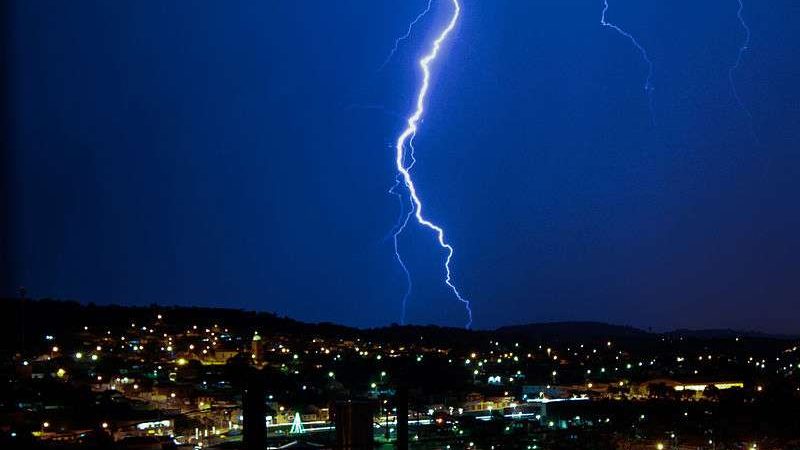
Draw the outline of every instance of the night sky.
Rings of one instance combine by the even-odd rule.
[[[406,278],[394,260],[390,234],[400,212],[397,199],[387,192],[395,179],[393,145],[412,106],[420,76],[415,61],[450,14],[449,1],[438,0],[389,64],[378,70],[396,39],[426,4],[427,0],[247,1],[76,1],[13,0],[6,3],[4,78],[7,123],[4,182],[7,198],[2,295],[11,296],[23,284],[31,297],[57,297],[102,303],[208,305],[272,311],[305,320],[372,326],[398,322]],[[734,79],[752,118],[752,126],[732,95],[727,75],[744,37],[734,0],[610,0],[608,19],[636,35],[654,60],[653,127],[643,86],[648,68],[630,41],[600,24],[602,0],[463,0],[462,18],[435,65],[428,109],[415,141],[418,161],[413,173],[428,216],[444,227],[456,251],[453,263],[455,282],[473,304],[476,328],[552,320],[598,320],[657,329],[726,327],[800,333],[800,207],[800,1],[745,1],[744,16],[752,30],[752,42]],[[429,231],[412,226],[399,242],[415,281],[407,315],[410,322],[463,325],[464,309],[442,283],[444,254]]]

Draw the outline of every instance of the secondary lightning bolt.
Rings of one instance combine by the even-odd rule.
[[[740,66],[742,62],[744,53],[749,49],[751,38],[751,31],[743,16],[744,5],[743,0],[737,0],[739,6],[737,12],[737,17],[741,26],[745,33],[745,37],[742,44],[739,48],[737,58],[734,63],[729,69],[729,80],[732,94],[740,108],[744,111],[748,118],[752,135],[756,143],[760,145],[760,141],[755,131],[753,123],[753,117],[750,111],[745,105],[738,92],[734,78],[734,73]]]
[[[405,229],[415,209],[413,200],[409,194],[410,206],[409,211],[405,211],[404,195],[396,190],[403,181],[401,174],[398,174],[394,185],[390,188],[389,192],[397,196],[400,206],[400,216],[398,219],[397,225],[393,228],[392,233],[395,256],[406,277],[406,291],[402,299],[401,320],[401,325],[405,324],[407,306],[407,302],[413,287],[411,275],[399,251],[399,236]],[[409,172],[416,161],[414,158],[413,134],[408,141],[409,152],[403,154],[403,164]],[[411,161],[406,167],[405,160],[407,154]]]
[[[450,266],[454,252],[453,248],[445,239],[443,228],[430,221],[423,216],[422,209],[423,205],[416,189],[410,170],[414,163],[413,154],[413,140],[418,130],[419,123],[425,111],[425,103],[430,85],[430,65],[437,58],[442,44],[452,32],[459,19],[461,8],[458,0],[451,0],[453,5],[453,13],[446,26],[432,43],[430,51],[418,61],[423,77],[416,99],[416,108],[408,118],[406,127],[397,139],[395,149],[395,161],[400,180],[407,189],[411,205],[411,209],[399,225],[394,235],[395,243],[396,257],[407,274],[410,282],[410,275],[397,249],[397,239],[413,215],[419,224],[435,232],[439,245],[447,251],[447,255],[444,266],[446,273],[445,283],[464,305],[468,316],[467,329],[471,326],[473,318],[469,301],[462,296],[452,280],[452,275]],[[406,163],[407,156],[406,145],[411,150],[410,163]],[[404,302],[407,297],[411,287],[410,283]],[[394,186],[391,192],[396,192]]]
[[[395,40],[394,45],[389,54],[379,68],[378,71],[382,70],[390,61],[399,48],[399,44],[410,37],[413,28],[421,19],[427,15],[431,8],[433,0],[428,0],[427,6],[408,26],[406,33],[400,37]]]
[[[648,64],[648,73],[645,81],[644,88],[646,94],[648,98],[648,105],[651,117],[651,123],[655,126],[655,115],[653,103],[653,95],[654,87],[652,83],[653,69],[653,65],[652,61],[649,57],[647,50],[641,45],[633,35],[616,25],[610,22],[608,22],[606,17],[609,6],[608,0],[604,0],[604,5],[601,18],[601,25],[613,29],[623,36],[630,40],[633,45],[638,49],[643,59]]]
[[[390,189],[390,193],[397,195],[400,203],[401,211],[397,224],[392,232],[395,257],[403,271],[406,278],[406,290],[402,298],[401,315],[401,325],[405,325],[408,298],[409,298],[412,291],[412,280],[410,272],[401,255],[399,249],[399,236],[405,229],[414,211],[413,202],[411,208],[406,212],[402,194],[394,190],[398,187],[401,180],[399,178],[397,184]]]

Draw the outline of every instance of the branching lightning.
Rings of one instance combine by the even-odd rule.
[[[399,250],[399,236],[405,229],[415,209],[413,199],[409,194],[409,208],[406,212],[405,200],[405,196],[397,190],[403,181],[402,175],[398,173],[395,184],[390,188],[389,192],[397,196],[400,204],[400,216],[398,219],[397,225],[393,228],[392,233],[395,256],[406,277],[407,287],[402,300],[401,325],[405,324],[407,306],[407,302],[413,288],[411,274],[402,257]],[[403,164],[409,172],[416,161],[414,158],[413,135],[412,134],[408,140],[409,151],[403,153]],[[410,161],[406,166],[405,157],[409,157]]]
[[[396,194],[400,200],[401,210],[401,214],[397,225],[393,231],[393,242],[395,255],[396,259],[404,272],[406,279],[406,290],[402,299],[401,325],[405,324],[406,317],[407,303],[412,291],[412,280],[410,272],[403,259],[400,253],[398,240],[399,236],[404,230],[407,225],[414,210],[413,203],[408,211],[406,212],[402,195],[393,190],[389,191]]]
[[[744,5],[743,0],[737,0],[738,4],[737,17],[741,26],[745,33],[744,39],[738,50],[738,54],[734,63],[729,69],[729,79],[731,92],[737,103],[744,112],[748,118],[752,135],[757,144],[761,143],[755,131],[753,123],[753,116],[749,109],[745,105],[738,92],[734,78],[735,72],[740,66],[742,62],[744,54],[749,48],[752,33],[743,16]]]
[[[604,2],[601,19],[601,25],[613,29],[621,35],[630,40],[633,45],[637,48],[646,64],[648,65],[648,71],[644,86],[644,89],[648,99],[648,105],[651,117],[651,123],[655,126],[655,115],[653,103],[653,95],[654,87],[652,83],[653,69],[653,63],[649,56],[647,51],[632,34],[626,31],[613,23],[607,21],[607,14],[609,7],[608,0],[603,0]]]
[[[406,33],[395,40],[394,45],[390,52],[384,61],[379,68],[378,71],[382,70],[391,60],[398,49],[401,42],[409,38],[411,34],[413,28],[421,19],[425,17],[430,10],[432,5],[433,0],[428,0],[427,6],[413,21],[409,23]]]
[[[390,188],[389,192],[398,197],[400,208],[400,214],[397,223],[391,232],[395,256],[406,277],[406,290],[402,298],[401,319],[401,324],[405,324],[407,307],[407,301],[411,294],[413,285],[410,272],[403,259],[400,253],[398,238],[407,225],[414,210],[414,205],[409,195],[409,209],[406,211],[405,196],[397,190],[402,182],[402,176],[398,174],[395,184]],[[415,25],[427,15],[431,9],[433,0],[428,0],[426,8],[415,17],[409,24],[405,34],[396,39],[392,48],[386,58],[378,69],[379,72],[390,62],[398,50],[401,42],[409,38]],[[414,158],[413,135],[408,142],[409,151],[403,155],[409,157],[410,162],[406,167],[409,171],[413,166],[415,161]]]
[[[455,250],[445,239],[444,229],[424,217],[422,210],[423,205],[410,172],[415,162],[413,140],[418,130],[419,124],[425,110],[425,105],[430,85],[430,65],[437,59],[441,46],[454,29],[459,19],[461,8],[458,0],[451,0],[453,5],[453,13],[448,23],[432,43],[429,53],[423,56],[418,62],[423,75],[421,84],[417,93],[415,111],[406,119],[406,127],[398,137],[395,146],[395,161],[398,174],[397,182],[389,191],[399,196],[402,205],[403,197],[397,190],[401,183],[405,186],[408,192],[409,210],[402,214],[393,234],[396,258],[406,274],[408,282],[408,288],[403,299],[403,321],[405,321],[405,308],[407,299],[411,291],[411,276],[400,254],[398,246],[398,238],[408,224],[412,216],[416,219],[417,223],[433,231],[437,237],[438,244],[448,252],[444,265],[446,276],[444,282],[464,305],[468,316],[466,327],[470,327],[472,323],[472,312],[469,301],[463,297],[453,282],[450,264]],[[412,24],[419,20],[427,11],[426,9]]]

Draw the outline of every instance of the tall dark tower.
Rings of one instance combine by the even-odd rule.
[[[364,400],[349,400],[335,403],[336,450],[372,450],[374,446],[374,436],[373,417],[375,409],[375,402]]]
[[[266,414],[264,381],[260,370],[256,369],[248,370],[243,398],[243,450],[264,450],[266,441],[266,423],[265,418]]]
[[[409,401],[408,388],[406,385],[400,385],[396,390],[396,401],[397,411],[396,415],[397,419],[397,434],[396,449],[401,450],[408,450],[408,405]]]

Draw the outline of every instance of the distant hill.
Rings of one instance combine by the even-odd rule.
[[[258,330],[294,334],[312,333],[318,336],[348,338],[358,336],[361,331],[355,328],[327,323],[306,323],[267,312],[246,311],[237,309],[154,305],[146,306],[130,306],[85,304],[75,301],[45,299],[21,301],[17,298],[0,299],[0,350],[9,345],[13,346],[23,336],[40,338],[47,334],[54,335],[70,333],[83,327],[107,329],[123,329],[135,324],[139,326],[152,324],[157,315],[163,315],[171,327],[181,328],[198,327],[209,327],[216,323],[235,329],[242,333],[251,333]]]
[[[672,337],[678,336],[702,339],[732,339],[737,337],[748,338],[772,339],[787,340],[793,340],[800,339],[800,335],[783,334],[775,333],[769,333],[757,331],[747,331],[728,329],[707,329],[699,330],[680,329],[666,333],[665,334]]]
[[[116,329],[151,323],[158,314],[163,314],[172,327],[208,327],[217,322],[245,334],[255,331],[311,335],[328,338],[352,338],[375,339],[410,344],[430,342],[451,346],[474,345],[494,339],[505,339],[531,343],[538,342],[568,343],[611,340],[644,345],[662,337],[701,339],[732,339],[739,337],[786,340],[798,339],[798,336],[782,335],[751,331],[746,332],[726,329],[692,330],[678,330],[666,333],[653,333],[629,326],[586,321],[549,322],[500,327],[495,330],[468,330],[450,327],[407,325],[392,325],[368,329],[361,329],[329,323],[306,323],[271,313],[222,308],[207,308],[157,305],[132,307],[128,306],[86,304],[74,301],[45,299],[21,301],[16,298],[0,299],[0,350],[12,349],[27,337],[66,333],[85,326]]]
[[[537,323],[501,327],[495,330],[496,334],[513,335],[530,339],[567,340],[627,339],[642,339],[655,338],[655,334],[630,326],[616,325],[599,322],[588,322],[575,321],[571,322],[559,322]]]
[[[733,339],[737,337],[755,339],[795,340],[800,339],[800,335],[795,335],[726,329],[701,329],[697,330],[681,329],[663,333],[654,333],[629,326],[609,324],[600,322],[581,321],[534,323],[521,325],[500,327],[494,331],[501,335],[512,336],[518,339],[564,341],[612,339],[621,340],[645,340],[665,336],[673,338],[681,337],[704,340],[717,339]]]

